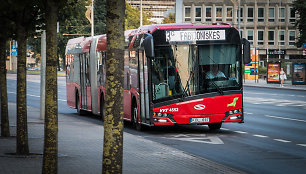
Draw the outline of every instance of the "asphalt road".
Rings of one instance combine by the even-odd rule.
[[[130,124],[126,124],[125,131],[178,149],[189,153],[198,156],[218,162],[244,171],[248,173],[306,173],[306,91],[301,91],[248,87],[244,87],[244,103],[245,123],[241,124],[233,123],[223,124],[221,130],[215,131],[210,131],[207,126],[187,126],[165,127],[150,129],[144,132],[138,132],[131,128]],[[40,100],[39,95],[39,75],[28,76],[27,91],[27,101],[28,105],[39,108],[39,104]],[[65,78],[60,76],[58,80],[59,102],[59,113],[71,115],[75,115],[76,110],[68,108],[66,104],[66,99]],[[16,102],[16,81],[14,75],[8,74],[8,90],[9,102]]]

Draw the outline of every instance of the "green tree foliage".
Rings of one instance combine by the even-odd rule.
[[[107,75],[106,84],[106,95],[105,106],[106,106],[104,122],[104,141],[103,152],[102,173],[109,173],[118,174],[122,173],[123,145],[123,84],[124,76],[123,72],[124,66],[124,62],[121,57],[124,57],[124,44],[125,40],[124,35],[124,18],[125,0],[107,0],[107,26],[106,30],[107,34],[107,44],[106,77]]]
[[[96,0],[94,6],[94,15],[95,35],[98,35],[105,34],[106,30],[106,0]]]
[[[127,3],[126,2],[125,15],[125,30],[132,29],[134,29],[139,28],[140,24],[140,10],[136,8],[134,8],[130,5]],[[152,16],[152,13],[147,12],[143,11],[143,25],[146,25],[151,24],[153,23],[149,20]]]
[[[163,24],[170,23],[175,23],[175,14],[173,13],[169,13],[169,16],[164,18],[162,22]]]
[[[27,114],[26,91],[26,42],[28,37],[34,33],[37,27],[41,23],[41,19],[40,1],[36,0],[20,0],[16,1],[10,0],[6,0],[8,1],[3,1],[1,5],[4,11],[3,12],[6,18],[14,22],[15,28],[14,32],[16,36],[18,44],[18,48],[17,55],[18,53],[17,62],[17,98],[17,120],[16,153],[19,155],[28,155],[29,153],[28,139],[27,120]]]
[[[83,35],[85,36],[90,35],[90,26],[91,28],[89,21],[86,19],[85,14],[86,8],[84,7],[89,5],[89,2],[86,0],[68,0],[68,5],[58,10],[60,10],[58,15],[59,25],[58,41],[58,57],[60,57],[64,59],[63,63],[64,63],[63,67],[65,70],[65,51],[66,45],[69,39],[82,36]]]
[[[299,47],[301,47],[303,43],[306,43],[306,1],[304,0],[298,0],[294,1],[292,5],[293,5],[294,11],[299,15],[299,19],[296,20],[296,23],[295,23],[299,30],[300,34],[300,35],[296,44]]]

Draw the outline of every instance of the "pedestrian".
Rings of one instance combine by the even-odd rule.
[[[282,67],[280,73],[280,78],[281,82],[280,87],[283,87],[284,81],[285,80],[287,79],[285,71],[284,71]]]

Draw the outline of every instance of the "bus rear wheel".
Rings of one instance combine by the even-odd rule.
[[[105,112],[104,105],[105,107],[104,97],[101,97],[100,104],[100,115],[103,122],[105,118]],[[103,95],[102,93],[101,95]]]
[[[79,96],[77,92],[76,97],[77,95],[76,100],[76,107],[78,115],[84,115],[84,111],[79,107],[81,106]]]
[[[136,104],[135,104],[132,111],[133,112],[132,116],[132,120],[133,126],[136,130],[141,131],[142,129],[141,123],[139,123],[138,109]]]
[[[208,124],[209,129],[212,130],[219,130],[221,128],[222,124],[223,123],[212,123]]]

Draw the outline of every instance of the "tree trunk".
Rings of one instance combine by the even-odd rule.
[[[1,97],[1,120],[1,136],[4,137],[9,137],[10,135],[9,120],[8,111],[8,107],[7,88],[6,69],[6,56],[5,52],[6,50],[5,48],[6,44],[5,39],[2,38],[0,42],[0,81],[1,87],[0,91]]]
[[[16,135],[17,142],[16,151],[17,155],[28,155],[29,153],[28,138],[27,117],[27,111],[26,90],[26,32],[22,25],[18,25],[17,28],[17,40],[18,46],[17,51],[18,49],[17,64],[17,117],[17,137]]]
[[[46,41],[47,45],[46,56],[46,83],[45,92],[46,96],[45,107],[45,116],[44,139],[44,143],[43,166],[42,173],[49,173],[47,174],[57,173],[58,169],[58,107],[57,84],[57,39],[57,35],[56,31],[57,23],[58,8],[57,3],[52,0],[47,0],[46,23]]]
[[[114,173],[118,174],[122,173],[123,144],[123,85],[124,55],[124,27],[125,5],[125,0],[107,0],[107,54],[106,65],[107,69],[106,76],[107,77],[106,82],[106,114],[104,124],[104,137],[103,160],[102,173]]]

